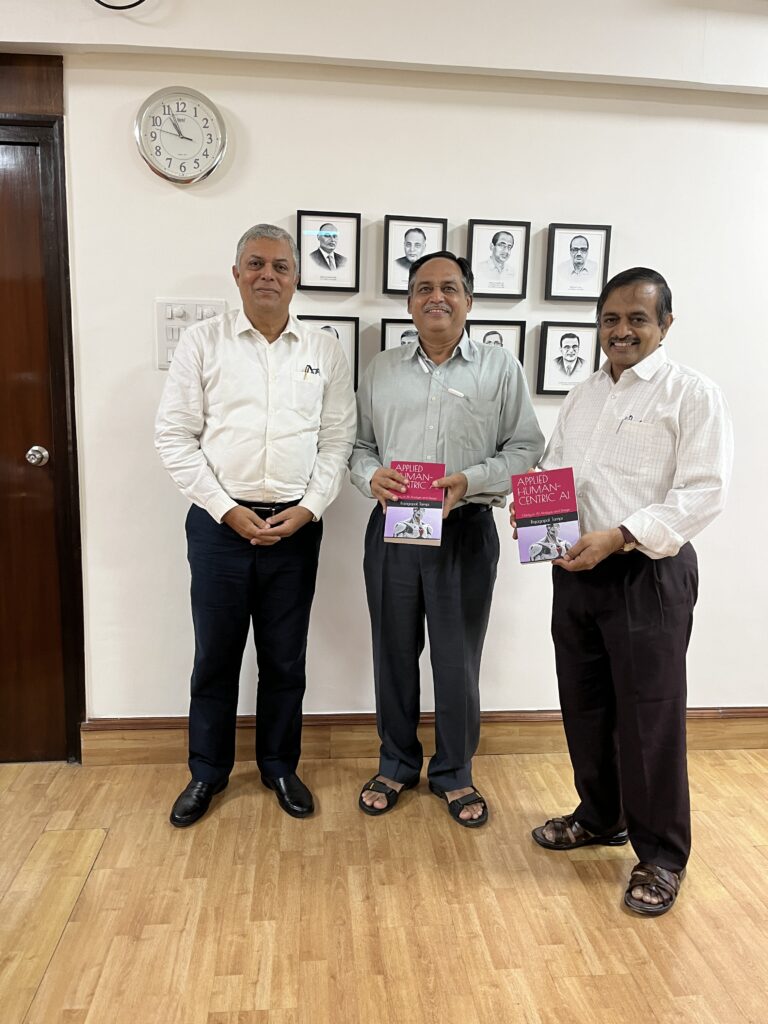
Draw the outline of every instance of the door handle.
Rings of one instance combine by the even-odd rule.
[[[49,462],[49,453],[45,447],[38,445],[33,445],[26,453],[25,457],[28,463],[34,466],[42,466]]]

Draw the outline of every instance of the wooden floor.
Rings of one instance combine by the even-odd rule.
[[[478,757],[474,777],[491,803],[491,823],[479,831],[460,829],[424,785],[404,795],[395,811],[381,819],[366,818],[355,807],[359,786],[375,769],[371,760],[305,761],[302,774],[315,792],[320,812],[305,822],[288,818],[259,782],[253,764],[238,765],[229,787],[197,827],[176,831],[166,821],[170,805],[187,777],[183,766],[74,767],[60,764],[0,766],[0,1021],[5,1024],[501,1024],[509,1022],[600,1024],[767,1024],[768,1008],[768,750],[693,751],[690,762],[694,816],[694,853],[676,909],[658,920],[637,918],[622,909],[621,898],[633,857],[630,849],[588,848],[570,855],[540,850],[529,837],[530,827],[574,804],[568,759],[560,753]]]

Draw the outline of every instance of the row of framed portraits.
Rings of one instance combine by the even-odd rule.
[[[592,323],[580,322],[545,321],[541,322],[537,372],[536,395],[564,395],[598,368],[600,355],[596,326]],[[500,346],[510,351],[522,364],[525,358],[526,322],[515,320],[470,320],[465,325],[471,339],[479,344]],[[346,316],[336,317],[300,315],[298,320],[315,323],[338,339],[349,362],[355,389],[358,385],[359,363],[359,318]],[[411,319],[385,318],[381,320],[381,350],[394,349],[417,340],[418,333]]]
[[[361,214],[347,213],[299,210],[296,215],[301,264],[300,289],[359,292],[361,239]],[[594,225],[554,223],[549,225],[545,285],[545,299],[595,303],[607,279],[611,230],[610,225]],[[467,257],[475,279],[475,298],[525,299],[527,292],[531,222],[471,219],[468,223]],[[447,249],[448,219],[386,215],[384,221],[383,293],[406,295],[410,265],[423,255]]]

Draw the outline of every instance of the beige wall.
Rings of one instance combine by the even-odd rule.
[[[756,668],[762,661],[764,590],[759,544],[748,541],[745,510],[767,506],[762,435],[768,366],[761,315],[768,216],[764,196],[768,135],[762,100],[718,94],[192,58],[70,55],[65,62],[68,173],[86,594],[88,709],[91,716],[184,714],[192,647],[183,533],[184,503],[161,467],[152,448],[152,420],[165,375],[153,368],[152,300],[160,294],[238,298],[229,273],[234,242],[247,224],[264,218],[294,230],[296,208],[359,211],[363,216],[362,290],[358,296],[298,292],[295,311],[361,317],[363,367],[378,349],[380,316],[404,316],[402,301],[380,293],[384,213],[447,216],[450,246],[463,251],[468,217],[530,219],[533,226],[528,300],[517,304],[478,300],[475,316],[527,319],[529,327],[525,367],[532,382],[537,352],[537,324],[543,319],[588,318],[591,308],[542,301],[546,227],[551,220],[613,224],[612,272],[637,263],[656,266],[670,278],[678,319],[668,339],[671,355],[719,380],[734,407],[739,455],[730,510],[697,542],[702,566],[702,589],[690,659],[691,705],[765,703]],[[362,535],[370,504],[348,485],[328,515],[310,643],[308,711],[371,710],[373,703],[368,631],[361,569]],[[557,703],[548,627],[550,584],[546,567],[519,567],[504,515],[497,513],[502,555],[483,671],[484,708],[553,708]],[[228,119],[232,144],[223,164],[209,180],[189,189],[174,187],[148,172],[132,140],[132,117],[147,94],[167,83],[186,83],[210,95]],[[545,433],[551,432],[560,399],[534,401]],[[243,680],[242,711],[253,711],[253,660],[250,654]]]

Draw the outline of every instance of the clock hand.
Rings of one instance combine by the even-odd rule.
[[[173,112],[169,107],[170,112],[170,116],[177,133],[179,137],[182,137],[182,133],[177,120]]]
[[[179,138],[186,141],[195,141],[190,138],[182,135],[178,135],[174,132],[169,132],[168,130],[160,129],[155,129],[161,133],[170,134],[174,137]]]

